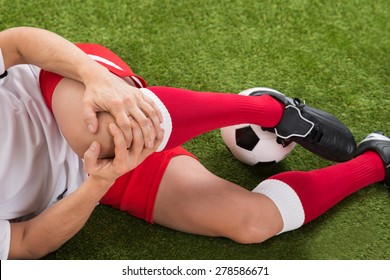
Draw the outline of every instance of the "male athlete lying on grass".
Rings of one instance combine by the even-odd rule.
[[[258,243],[283,232],[295,229],[313,220],[345,197],[365,186],[382,181],[389,185],[390,139],[377,133],[371,134],[356,148],[354,138],[346,127],[332,115],[297,102],[273,90],[260,91],[254,96],[201,92],[164,87],[147,87],[143,79],[133,74],[131,70],[120,58],[101,46],[85,44],[79,46],[87,55],[61,37],[43,30],[28,28],[18,28],[0,32],[0,72],[4,73],[0,81],[2,121],[0,127],[2,146],[0,201],[0,258],[38,258],[56,249],[80,230],[98,202],[118,208],[147,221],[190,233],[226,237],[242,243]],[[178,145],[202,133],[221,127],[239,123],[253,123],[273,131],[279,136],[296,142],[311,151],[330,160],[344,162],[326,168],[307,172],[294,171],[278,174],[262,182],[252,192],[212,174],[190,153]],[[93,116],[95,111],[102,111],[97,114],[98,126]],[[84,157],[85,170],[79,157]],[[98,93],[105,88],[104,97]],[[99,109],[91,108],[96,103]]]

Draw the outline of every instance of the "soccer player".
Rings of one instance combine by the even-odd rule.
[[[115,79],[106,68],[97,63],[68,41],[48,31],[32,28],[15,28],[0,32],[0,151],[0,258],[37,258],[57,248],[72,236],[82,227],[100,199],[118,176],[133,168],[141,159],[154,151],[162,140],[155,137],[160,131],[160,113],[153,103],[140,93],[135,94],[133,88],[119,79]],[[112,123],[109,133],[114,136],[117,156],[112,160],[97,161],[100,145],[94,142],[85,154],[85,171],[82,162],[64,140],[51,113],[47,110],[39,86],[38,77],[40,69],[32,64],[56,72],[85,84],[83,116],[80,120],[85,130],[94,133],[99,129],[97,125],[96,111],[111,110],[120,129]],[[130,122],[128,116],[132,116],[135,121]],[[140,145],[145,146],[144,150],[140,149]],[[90,174],[87,179],[85,172]]]
[[[30,119],[21,124],[22,129],[15,129],[12,123],[5,128],[18,141],[5,147],[24,147],[20,150],[15,148],[0,177],[4,178],[0,193],[1,222],[0,253],[2,258],[37,258],[57,248],[76,233],[86,221],[98,201],[123,210],[142,219],[191,233],[227,237],[242,243],[260,242],[282,232],[297,228],[317,217],[345,197],[363,187],[378,181],[389,182],[390,139],[380,134],[372,134],[358,147],[357,158],[353,136],[335,117],[291,99],[275,91],[262,91],[251,97],[214,93],[203,93],[164,87],[147,87],[142,78],[134,75],[129,67],[109,50],[96,45],[79,45],[85,52],[112,72],[111,80],[126,81],[129,85],[139,87],[138,92],[151,108],[161,112],[161,116],[149,114],[156,119],[148,121],[155,132],[155,139],[146,137],[134,116],[130,114],[131,135],[126,138],[115,124],[115,113],[98,113],[98,131],[94,134],[89,133],[82,122],[84,111],[82,100],[87,87],[83,80],[44,65],[41,61],[35,62],[39,67],[67,76],[67,78],[41,69],[39,81],[48,108],[52,110],[61,132],[55,126],[53,117],[43,103],[43,99],[31,100],[28,88],[38,86],[35,69],[25,65],[14,67],[4,74],[0,84],[11,96],[15,81],[23,80],[24,85],[15,93],[28,101],[12,108],[9,115],[22,111]],[[251,192],[212,174],[203,167],[192,154],[177,146],[197,135],[222,126],[249,122],[254,123],[273,131],[282,139],[293,140],[316,154],[335,161],[348,161],[324,169],[308,172],[292,172],[279,174],[261,183]],[[35,60],[7,60],[9,53],[0,36],[0,43],[4,59],[0,60],[3,70],[19,62],[31,63]],[[35,149],[31,158],[43,155],[39,161],[23,161],[22,172],[12,172],[31,151],[31,144]],[[84,181],[82,165],[66,144],[65,139],[77,154],[85,160],[86,171],[91,175]],[[161,120],[164,133],[153,124]],[[32,122],[29,114],[42,116]],[[120,176],[110,189],[113,179]],[[27,190],[26,183],[35,187]],[[46,136],[54,132],[57,137]],[[56,170],[56,165],[61,165],[60,171]],[[26,195],[33,188],[34,194]],[[94,183],[99,191],[93,191]],[[29,128],[36,125],[37,131]]]

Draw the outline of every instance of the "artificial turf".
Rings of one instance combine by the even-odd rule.
[[[8,1],[0,0],[0,29],[18,26],[36,26],[54,31],[72,41],[100,43],[110,48],[128,62],[136,73],[144,77],[150,85],[164,85],[198,90],[236,93],[249,87],[264,86],[277,89],[291,96],[297,96],[314,106],[335,114],[351,129],[358,141],[371,131],[381,129],[390,135],[390,2],[386,0],[328,0],[318,1],[304,0],[278,1],[250,0],[246,1],[184,0],[103,1],[99,0]],[[277,236],[261,244],[241,245],[227,239],[198,236],[175,231],[156,225],[152,225],[106,206],[98,206],[85,227],[72,239],[45,259],[316,259],[390,259],[390,197],[383,185],[375,184],[354,194],[314,221],[297,230]],[[205,166],[218,175],[250,189],[269,176],[282,171],[315,169],[333,164],[313,155],[298,146],[284,162],[271,166],[248,167],[236,161],[224,147],[218,130],[195,138],[185,145]]]

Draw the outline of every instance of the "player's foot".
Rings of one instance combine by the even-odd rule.
[[[378,153],[382,160],[384,164],[385,168],[385,177],[384,184],[388,187],[390,192],[390,138],[385,136],[384,136],[382,132],[375,132],[368,135],[364,140],[359,143],[357,150],[357,155],[361,154],[368,150],[372,150]]]
[[[308,150],[326,159],[338,162],[350,160],[354,157],[356,149],[356,143],[354,137],[347,127],[340,122],[336,117],[328,113],[308,106],[301,102],[298,98],[292,99],[275,90],[266,88],[261,88],[249,95],[256,96],[268,94],[273,97],[285,105],[285,110],[279,124],[274,127],[265,129],[273,132],[277,135],[281,142],[287,144],[292,141],[296,142]]]

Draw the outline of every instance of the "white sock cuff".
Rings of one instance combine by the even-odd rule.
[[[166,107],[158,97],[150,90],[146,88],[140,88],[141,91],[155,103],[160,110],[162,114],[163,118],[163,122],[161,126],[164,130],[164,138],[162,142],[159,146],[156,151],[159,152],[163,150],[166,146],[172,132],[172,122],[170,114],[167,108]]]
[[[299,198],[295,191],[291,187],[285,183],[281,181],[273,179],[269,179],[260,183],[253,191],[254,192],[260,193],[270,198],[276,205],[282,217],[284,225],[282,231],[278,234],[296,229],[302,226],[305,219],[305,215],[303,207]]]

